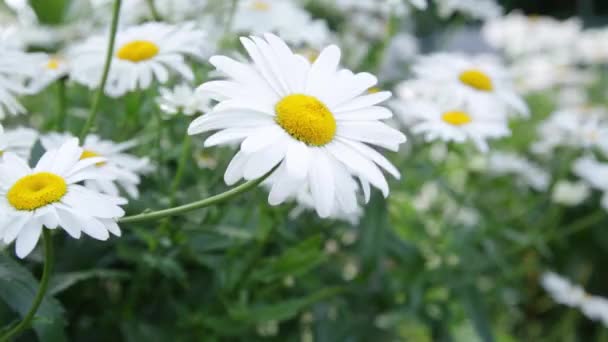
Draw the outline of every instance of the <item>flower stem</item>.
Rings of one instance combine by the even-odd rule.
[[[92,106],[87,119],[81,131],[80,136],[81,141],[85,138],[95,121],[99,105],[105,89],[105,85],[107,81],[113,54],[116,35],[121,4],[121,0],[114,0],[112,19],[110,31],[110,35],[105,60],[101,81],[94,98]]]
[[[59,131],[63,131],[65,123],[65,119],[67,114],[66,109],[67,111],[66,102],[66,81],[67,81],[66,77],[63,77],[58,80],[57,85],[58,106],[58,110],[57,121],[55,125]]]
[[[153,19],[156,21],[162,21],[162,18],[157,9],[155,5],[155,4],[154,0],[146,0],[147,5],[149,9]]]
[[[190,152],[191,140],[190,136],[186,134],[182,143],[182,148],[180,157],[174,178],[171,185],[169,195],[169,206],[172,207],[176,204],[176,193],[181,183],[186,166],[189,159]],[[168,217],[161,223],[161,230],[163,230],[168,226],[170,222],[170,218]]]
[[[41,304],[47,290],[50,277],[54,261],[54,255],[51,235],[49,229],[43,229],[43,235],[45,254],[45,262],[39,288],[31,307],[27,313],[23,318],[21,322],[0,337],[0,341],[7,341],[12,338],[15,337],[30,326],[31,322],[35,316],[38,309]]]
[[[119,220],[120,223],[130,223],[141,222],[160,219],[167,217],[176,216],[188,212],[199,209],[218,204],[225,201],[233,198],[254,188],[261,183],[273,173],[276,168],[275,167],[263,176],[257,179],[246,182],[225,192],[205,199],[180,206],[151,212],[145,212],[137,215],[124,217]]]

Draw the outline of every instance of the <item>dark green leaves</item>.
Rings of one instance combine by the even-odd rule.
[[[0,297],[10,308],[19,313],[19,315],[24,315],[29,309],[38,289],[38,283],[28,270],[16,262],[6,255],[0,254]],[[63,315],[64,311],[60,303],[51,297],[47,296],[42,303],[33,322],[33,327],[40,340],[46,342],[65,341],[64,327],[65,323]]]

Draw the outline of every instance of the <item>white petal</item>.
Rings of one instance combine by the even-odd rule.
[[[30,220],[23,228],[19,234],[16,241],[16,255],[22,259],[28,255],[35,247],[39,239],[40,235],[42,231],[42,227],[40,223],[36,220]]]

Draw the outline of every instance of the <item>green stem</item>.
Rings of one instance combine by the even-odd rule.
[[[65,119],[67,115],[66,96],[66,84],[67,78],[63,77],[58,80],[57,85],[58,107],[58,112],[56,126],[59,131],[63,131],[65,123]]]
[[[181,183],[186,166],[189,159],[190,152],[191,140],[190,136],[186,134],[182,143],[182,148],[180,157],[174,178],[170,188],[169,199],[169,207],[173,207],[176,203],[176,194],[179,187]],[[161,231],[165,229],[170,223],[170,218],[168,217],[161,223]]]
[[[0,341],[8,341],[10,338],[15,337],[30,326],[31,322],[35,316],[37,311],[43,300],[48,287],[48,285],[54,261],[54,255],[51,235],[49,229],[43,229],[43,235],[45,254],[45,262],[39,288],[31,307],[20,323],[0,337]]]
[[[147,5],[149,9],[153,19],[156,21],[162,21],[162,17],[156,8],[154,0],[146,0]]]
[[[112,19],[109,39],[101,81],[94,98],[92,106],[87,119],[81,131],[80,136],[81,141],[85,138],[95,121],[99,105],[105,89],[105,85],[107,81],[113,54],[116,35],[121,4],[121,0],[114,0]]]
[[[275,167],[265,175],[257,179],[246,182],[225,192],[205,199],[180,206],[162,210],[150,212],[145,212],[137,215],[124,217],[119,220],[120,223],[128,223],[141,222],[160,219],[167,217],[176,216],[188,212],[210,206],[218,204],[250,190],[254,188],[261,183],[273,173],[276,168]]]

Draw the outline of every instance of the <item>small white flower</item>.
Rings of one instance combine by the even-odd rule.
[[[561,180],[556,183],[552,196],[552,200],[556,203],[568,206],[574,206],[578,205],[588,198],[591,192],[589,186],[583,182],[572,182]]]
[[[581,287],[573,284],[567,279],[552,272],[545,272],[542,277],[541,284],[556,302],[578,309],[591,320],[602,322],[606,326],[608,326],[608,300],[602,297],[590,295]]]
[[[14,153],[24,160],[29,160],[32,149],[38,137],[38,132],[32,129],[26,128],[18,128],[10,130],[5,130],[2,134],[2,130],[0,128],[0,157],[5,153],[9,152]]]
[[[568,280],[552,272],[547,272],[542,275],[541,284],[543,287],[551,296],[558,303],[577,308],[581,305],[586,295],[584,289],[579,286],[573,284]]]
[[[434,0],[437,6],[440,17],[449,17],[458,12],[462,14],[467,15],[473,18],[485,20],[500,17],[503,11],[502,7],[493,0]]]
[[[514,153],[506,152],[493,152],[488,159],[487,171],[492,174],[499,175],[516,174],[527,185],[538,191],[543,191],[547,189],[550,181],[550,175],[538,166],[527,159],[520,156]]]
[[[429,82],[437,87],[442,89],[453,98],[463,98],[475,104],[485,105],[487,109],[495,109],[490,113],[485,114],[499,117],[505,117],[513,112],[526,116],[529,115],[529,109],[524,100],[514,91],[507,71],[495,57],[486,55],[470,56],[453,53],[441,53],[423,57],[414,65],[413,69],[418,79]]]
[[[15,97],[30,93],[27,86],[29,82],[40,74],[40,66],[44,58],[44,54],[32,54],[23,52],[19,50],[7,40],[0,39],[0,119],[4,119],[8,114],[15,115],[24,113],[25,109],[18,101]],[[0,37],[4,34],[2,28],[0,28]]]
[[[323,50],[312,65],[304,56],[296,55],[278,36],[266,34],[264,39],[258,37],[242,38],[242,42],[254,64],[245,64],[223,56],[215,56],[210,59],[212,65],[229,77],[225,80],[206,82],[198,90],[211,94],[219,102],[212,111],[194,120],[189,127],[189,134],[198,134],[211,131],[219,131],[205,140],[205,146],[240,143],[240,149],[227,168],[224,178],[227,184],[233,184],[242,178],[249,180],[259,178],[278,165],[274,174],[269,199],[271,205],[280,204],[303,188],[308,188],[313,196],[317,213],[322,217],[328,217],[335,212],[353,212],[357,210],[357,183],[353,177],[359,178],[365,197],[369,200],[370,184],[381,190],[386,197],[390,190],[381,169],[398,178],[400,173],[388,160],[369,145],[374,145],[396,151],[405,140],[404,134],[379,121],[393,116],[391,111],[378,105],[390,97],[390,92],[367,93],[377,82],[377,78],[368,73],[355,74],[339,67],[341,52],[337,46],[329,46]]]
[[[107,240],[110,233],[120,237],[121,232],[115,220],[123,216],[124,212],[119,205],[127,204],[125,199],[104,195],[77,184],[82,181],[95,179],[99,174],[90,172],[96,163],[104,162],[104,158],[92,158],[85,160],[80,160],[83,150],[78,146],[78,139],[70,139],[58,149],[49,151],[42,156],[35,168],[31,169],[25,161],[12,153],[6,153],[0,166],[0,215],[7,219],[0,224],[0,235],[4,242],[8,244],[16,240],[16,255],[22,259],[35,248],[43,227],[50,229],[63,228],[72,238],[79,238],[82,232],[98,240]]]
[[[33,78],[28,86],[29,89],[33,92],[38,92],[40,91],[60,78],[67,77],[69,72],[69,64],[66,58],[59,55],[46,55],[40,66],[40,74]]]
[[[96,135],[87,135],[82,146],[83,150],[81,157],[82,160],[92,158],[103,157],[104,161],[95,164],[95,168],[99,176],[94,179],[85,180],[84,185],[92,190],[114,196],[119,196],[121,187],[130,197],[135,198],[139,197],[138,187],[141,181],[140,175],[148,171],[150,167],[150,162],[148,158],[140,158],[125,152],[137,145],[134,140],[118,143],[102,139]],[[46,150],[52,150],[57,148],[66,142],[74,138],[72,135],[68,134],[51,133],[41,138],[41,143]]]
[[[187,84],[183,83],[175,86],[171,89],[163,87],[159,88],[160,95],[157,99],[157,102],[160,108],[165,114],[174,115],[181,113],[188,116],[191,116],[198,113],[199,114],[209,111],[211,99],[207,96],[196,91]]]
[[[423,135],[426,141],[432,141],[439,140],[448,142],[453,141],[459,143],[464,143],[469,140],[473,142],[481,152],[487,152],[489,148],[487,143],[488,139],[504,137],[510,135],[510,131],[504,119],[488,116],[488,112],[493,110],[481,105],[473,105],[445,97],[440,97],[432,99],[428,98],[403,103],[397,112],[406,125],[410,126],[413,133]]]
[[[330,32],[325,22],[320,20],[314,20],[308,12],[297,4],[297,2],[289,0],[243,0],[238,2],[238,6],[234,17],[233,24],[235,30],[242,33],[261,34],[268,32],[274,32],[291,44],[300,45],[305,44],[316,47],[321,46],[327,42],[329,37]]]
[[[192,24],[185,24],[177,26],[161,23],[153,22],[127,28],[117,33],[114,52],[105,92],[110,96],[117,97],[138,89],[147,89],[155,79],[162,84],[168,81],[170,71],[177,73],[186,80],[190,81],[194,79],[193,72],[186,62],[185,57],[204,58],[204,41],[205,35],[203,31],[195,29]],[[97,87],[100,81],[103,69],[107,46],[107,35],[91,37],[83,43],[75,47],[69,54],[73,56],[70,77],[74,80],[91,88]]]

